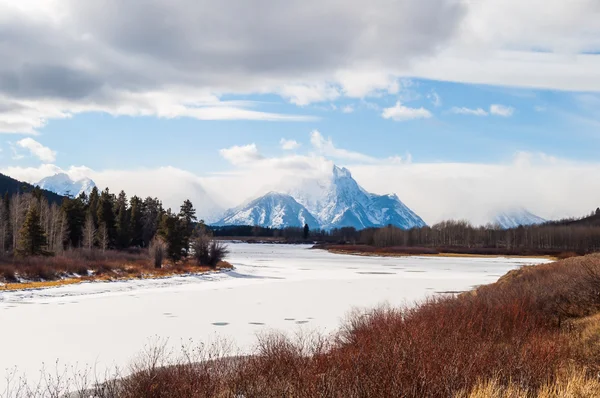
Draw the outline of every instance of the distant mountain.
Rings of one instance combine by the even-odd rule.
[[[222,219],[214,223],[214,225],[224,226],[229,225],[253,225],[264,227],[280,228],[291,227],[302,227],[307,223],[312,230],[318,228],[319,224],[306,208],[300,204],[292,197],[288,195],[274,192],[271,192],[246,204],[230,210],[226,212]]]
[[[243,206],[228,211],[223,219],[218,221],[215,225],[256,225],[272,227],[295,224],[291,222],[299,217],[308,221],[310,228],[319,227],[325,229],[345,227],[353,227],[357,229],[384,226],[391,224],[404,229],[426,226],[425,222],[394,195],[377,195],[369,193],[356,182],[348,169],[334,166],[330,175],[320,179],[303,179],[285,194],[272,192]],[[273,207],[286,214],[286,222],[282,222],[277,216],[272,223],[269,217],[274,214]]]
[[[90,178],[84,178],[76,181],[72,179],[65,173],[59,173],[43,179],[34,185],[39,186],[40,188],[48,190],[64,196],[71,196],[76,197],[84,191],[88,196],[92,190],[96,185]]]
[[[402,202],[396,195],[377,195],[369,193],[360,186],[353,178],[349,170],[334,165],[331,175],[323,179],[315,180],[304,180],[299,185],[287,192],[312,212],[320,223],[322,228],[329,229],[349,226],[360,229],[383,226],[391,224],[404,229],[426,226],[425,222]]]
[[[497,213],[494,219],[494,223],[499,224],[503,229],[515,228],[519,226],[524,226],[540,224],[544,223],[548,221],[534,214],[523,208],[517,208]]]
[[[14,179],[6,175],[0,174],[0,196],[5,194],[12,195],[17,193],[30,192],[35,188],[33,185]],[[64,196],[59,195],[51,191],[46,190],[42,189],[42,195],[50,202],[59,204],[63,202]]]

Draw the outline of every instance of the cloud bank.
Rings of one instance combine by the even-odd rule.
[[[262,0],[255,2],[192,0],[167,1],[69,0],[0,0],[0,58],[11,61],[0,64],[0,132],[34,134],[52,119],[67,118],[82,112],[105,112],[118,115],[196,118],[200,120],[246,120],[295,121],[310,120],[311,114],[285,114],[262,111],[256,103],[223,100],[224,95],[275,94],[298,106],[345,97],[360,98],[385,93],[396,95],[400,89],[399,78],[409,76],[448,81],[600,92],[600,4],[595,0],[528,0],[485,0],[468,2],[457,0],[432,0],[427,2],[375,0],[290,0],[285,2]],[[410,113],[399,103],[385,112],[390,119],[404,120],[411,115],[427,116],[425,112]],[[506,116],[506,110],[499,110],[497,114]],[[440,102],[432,95],[432,103]]]

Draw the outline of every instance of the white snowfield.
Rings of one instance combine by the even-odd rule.
[[[88,283],[41,290],[0,293],[0,334],[2,341],[0,352],[0,370],[6,375],[16,371],[37,382],[42,365],[55,372],[57,360],[60,368],[74,366],[80,369],[90,366],[98,373],[116,365],[124,369],[148,343],[164,337],[174,349],[191,340],[195,342],[213,341],[217,338],[230,339],[243,352],[252,352],[257,333],[273,329],[293,333],[301,328],[327,333],[334,332],[345,315],[354,308],[368,308],[383,303],[394,305],[411,304],[428,296],[443,292],[468,290],[477,285],[494,282],[503,274],[521,265],[546,262],[541,259],[410,257],[393,258],[340,255],[312,249],[307,246],[231,243],[228,261],[235,265],[235,271],[151,280]],[[6,377],[0,377],[0,397],[5,390]]]

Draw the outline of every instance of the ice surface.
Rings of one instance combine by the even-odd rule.
[[[197,342],[214,340],[218,336],[233,340],[242,351],[250,352],[256,340],[256,333],[273,329],[293,333],[300,328],[332,333],[352,307],[364,308],[387,302],[393,305],[408,304],[438,292],[467,290],[476,285],[493,282],[508,271],[521,265],[545,262],[541,259],[410,257],[370,257],[333,254],[299,245],[271,245],[234,243],[229,245],[231,253],[227,259],[237,267],[234,271],[154,280],[80,284],[42,290],[0,293],[0,334],[4,343],[0,353],[0,370],[18,368],[19,372],[37,380],[42,363],[52,371],[58,359],[60,365],[94,366],[97,372],[114,365],[126,366],[145,345],[159,337],[168,338],[170,346],[177,347],[190,339]],[[4,390],[5,377],[0,377],[0,396]]]

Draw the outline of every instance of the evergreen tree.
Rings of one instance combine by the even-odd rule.
[[[68,244],[72,247],[80,247],[83,239],[83,229],[86,217],[85,206],[80,197],[76,198],[65,198],[62,204],[61,208],[67,218],[68,240],[67,238]]]
[[[90,193],[88,200],[88,206],[87,210],[91,215],[93,219],[94,224],[97,228],[99,226],[98,221],[98,209],[100,197],[100,195],[97,187],[94,186],[91,192]]]
[[[190,239],[194,231],[194,222],[197,221],[196,212],[191,201],[189,200],[185,200],[180,209],[179,217],[183,227],[183,241],[182,243],[184,250],[186,257],[189,253]]]
[[[44,254],[47,243],[46,237],[41,226],[39,210],[37,205],[32,204],[29,209],[22,227],[19,232],[18,254],[25,256],[38,255]]]
[[[310,232],[308,224],[305,224],[303,230],[303,239],[306,240],[307,240],[309,236],[309,232]]]
[[[147,197],[143,203],[143,210],[142,219],[143,229],[142,236],[144,248],[148,246],[156,234],[162,219],[164,212],[161,201],[156,198]]]
[[[160,225],[158,232],[158,235],[163,238],[167,246],[167,253],[168,257],[175,261],[180,260],[185,253],[185,244],[186,240],[185,235],[186,233],[184,224],[177,215],[173,214],[170,209],[162,215]]]
[[[112,195],[107,187],[101,194],[98,203],[97,220],[99,228],[102,232],[102,240],[106,245],[105,249],[116,243],[116,219],[114,209],[116,200],[113,194]]]
[[[142,199],[134,195],[130,200],[130,222],[131,244],[133,246],[140,247],[144,247],[143,234],[144,225],[143,220],[143,204]]]
[[[5,195],[4,199],[0,198],[0,253],[2,253],[6,250],[6,246],[8,242],[10,229],[9,224],[9,205],[7,201],[8,195]]]
[[[130,228],[128,206],[127,198],[125,192],[121,191],[117,199],[115,207],[116,219],[116,233],[117,239],[116,244],[119,249],[123,249],[128,247],[130,242]]]

